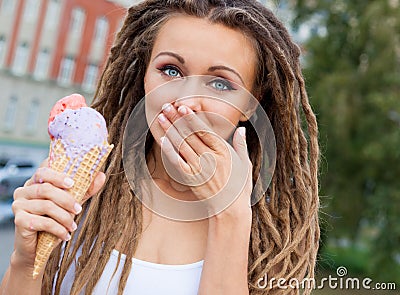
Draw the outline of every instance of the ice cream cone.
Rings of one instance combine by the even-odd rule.
[[[82,200],[89,188],[94,176],[98,173],[107,158],[113,147],[113,145],[106,144],[105,146],[96,146],[94,147],[81,157],[77,157],[72,159],[67,156],[66,150],[61,140],[54,140],[50,146],[50,157],[49,164],[51,168],[59,172],[66,173],[72,177],[74,181],[74,184],[72,188],[68,190],[79,204]],[[34,265],[33,278],[35,279],[43,269],[51,253],[54,249],[57,243],[58,237],[46,232],[39,232],[38,236],[38,240]]]

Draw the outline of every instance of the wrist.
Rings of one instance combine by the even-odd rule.
[[[241,208],[239,209],[235,208],[231,208],[231,206],[215,215],[210,218],[210,222],[216,225],[220,225],[226,227],[228,226],[237,229],[241,229],[250,231],[252,222],[252,211],[250,207]]]
[[[10,266],[5,275],[4,280],[0,288],[0,293],[6,295],[17,295],[21,294],[28,295],[34,295],[41,294],[41,289],[43,272],[35,281],[32,276],[33,266],[30,266],[25,260],[20,258],[14,250],[11,256],[10,262]]]
[[[29,262],[23,257],[22,257],[14,250],[11,256],[10,261],[10,269],[11,273],[18,273],[18,274],[23,276],[27,279],[32,279],[33,267],[33,262]]]

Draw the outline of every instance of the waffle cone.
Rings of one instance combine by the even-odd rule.
[[[92,175],[96,175],[100,170],[112,149],[114,145],[110,145],[92,148],[88,153],[84,155],[82,160],[76,159],[71,159],[67,156],[66,151],[61,141],[57,140],[55,143],[50,145],[50,168],[59,172],[64,172],[69,175],[73,175],[74,185],[68,192],[72,194],[76,201],[80,204],[91,184],[92,180]],[[58,242],[58,237],[46,232],[39,232],[33,273],[33,278],[35,279],[43,269],[51,253],[54,249]],[[101,153],[105,148],[106,152],[102,154]],[[75,165],[79,162],[79,166]]]

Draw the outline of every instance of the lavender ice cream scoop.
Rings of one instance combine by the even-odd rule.
[[[108,134],[105,121],[102,115],[95,110],[89,107],[83,107],[74,110],[70,109],[67,109],[55,116],[54,120],[48,125],[48,131],[52,139],[52,144],[56,144],[59,139],[64,147],[68,158],[74,161],[74,166],[78,167],[83,159],[83,156],[95,147],[101,148],[100,156],[106,153],[108,144],[107,139]],[[68,170],[71,167],[67,167]]]

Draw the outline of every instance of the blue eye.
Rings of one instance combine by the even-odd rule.
[[[177,68],[173,66],[168,65],[158,69],[166,75],[170,77],[182,77],[181,73],[180,72]]]
[[[209,85],[219,91],[224,91],[235,90],[235,88],[233,88],[231,83],[226,80],[222,79],[215,79],[209,83]]]

